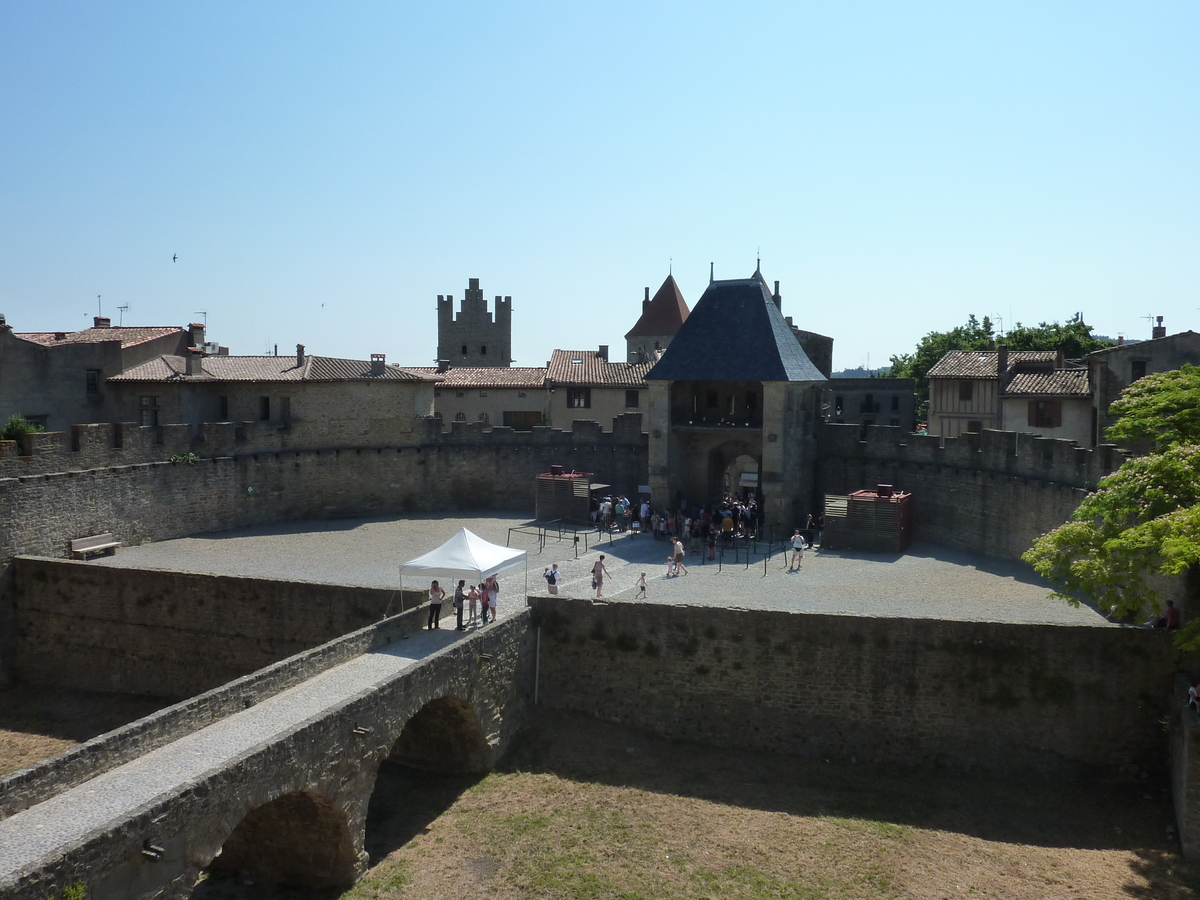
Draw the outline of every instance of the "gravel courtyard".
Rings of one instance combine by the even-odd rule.
[[[590,569],[601,552],[612,577],[604,586],[604,600],[633,600],[637,575],[646,572],[649,602],[843,614],[1115,627],[1089,607],[1075,608],[1047,596],[1048,587],[1025,566],[921,544],[900,555],[820,551],[806,553],[801,571],[788,572],[786,557],[779,553],[765,565],[759,556],[746,568],[744,555],[736,564],[727,553],[723,567],[687,553],[688,575],[664,578],[668,545],[649,536],[615,535],[598,540],[595,531],[580,537],[578,560],[569,536],[560,542],[552,535],[542,551],[534,534],[513,532],[511,546],[529,551],[528,592],[545,593],[542,569],[556,561],[565,574],[562,595],[591,598]],[[399,586],[399,565],[434,548],[465,526],[485,539],[504,545],[510,538],[509,529],[527,524],[529,516],[481,514],[440,514],[296,522],[232,530],[120,549],[115,556],[98,559],[92,564],[259,577],[390,588]],[[525,567],[517,567],[501,575],[501,603],[513,602],[525,588]],[[406,579],[406,589],[424,586]]]

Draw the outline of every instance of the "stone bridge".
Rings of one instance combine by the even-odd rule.
[[[296,883],[314,887],[350,884],[364,873],[368,860],[364,847],[366,813],[381,762],[391,760],[434,771],[473,772],[489,770],[518,728],[534,683],[534,655],[527,608],[463,636],[452,630],[420,631],[421,609],[389,619],[148,717],[0,781],[0,897],[13,900],[45,900],[82,881],[91,900],[189,896],[202,870],[210,867],[237,871],[257,880]]]

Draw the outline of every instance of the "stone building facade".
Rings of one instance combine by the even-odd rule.
[[[186,327],[112,327],[109,318],[96,316],[92,328],[71,332],[17,333],[0,318],[0,422],[17,413],[50,431],[62,431],[75,424],[121,421],[123,410],[119,399],[106,380],[162,354],[183,354],[189,346],[204,344],[204,326],[197,324]]]
[[[438,325],[438,365],[446,364],[457,367],[497,367],[510,366],[513,362],[511,352],[512,298],[496,296],[494,316],[489,312],[478,278],[470,278],[459,313],[455,316],[453,295],[439,295],[437,299]]]
[[[206,356],[197,348],[189,349],[187,356],[163,355],[107,380],[119,420],[150,426],[185,424],[197,429],[206,422],[253,422],[284,429],[303,424],[333,432],[367,428],[373,420],[409,420],[415,430],[417,417],[433,415],[435,386],[442,379],[386,364],[384,354],[373,354],[370,361],[340,359],[306,354],[301,344],[295,356]]]
[[[527,431],[536,426],[549,424],[548,396],[544,387],[546,369],[539,367],[458,367],[446,368],[418,367],[410,370],[428,376],[438,376],[442,379],[434,391],[434,411],[444,424],[444,429],[449,430],[455,422],[510,427],[518,431]]]
[[[1105,432],[1116,420],[1109,412],[1109,408],[1125,388],[1145,375],[1177,369],[1186,363],[1200,366],[1200,335],[1191,330],[1167,336],[1161,316],[1150,340],[1124,344],[1087,354],[1086,363],[1093,388],[1091,435],[1092,446],[1103,442]]]
[[[822,392],[821,407],[823,421],[836,424],[883,425],[902,428],[906,431],[914,431],[916,426],[914,379],[886,378],[830,378]]]
[[[604,345],[593,351],[555,350],[547,368],[546,380],[549,420],[555,427],[570,428],[573,421],[596,421],[610,427],[613,420],[620,415],[641,413],[646,409],[648,389],[645,377],[652,364],[651,360],[636,363],[610,362],[608,358],[609,348]]]
[[[725,492],[741,494],[753,490],[766,523],[784,528],[799,521],[815,502],[812,472],[820,391],[826,380],[807,355],[761,277],[712,281],[661,359],[645,376],[649,384],[649,484],[655,505],[695,508],[720,499]]]

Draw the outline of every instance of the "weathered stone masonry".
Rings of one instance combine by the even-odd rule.
[[[1172,674],[1186,662],[1165,633],[1148,630],[881,618],[600,602],[550,597],[531,600],[541,632],[541,702],[675,737],[723,746],[760,748],[809,756],[850,758],[894,764],[1028,770],[1114,766],[1132,762],[1159,767],[1164,764],[1162,725]]]
[[[1084,450],[1072,442],[1009,432],[985,431],[981,434],[950,438],[902,433],[902,429],[884,426],[826,425],[818,431],[817,482],[820,493],[843,494],[885,483],[913,493],[916,539],[1004,559],[1019,559],[1037,537],[1063,523],[1100,479],[1120,466],[1125,458],[1112,444]]]
[[[316,834],[303,835],[325,857],[319,870],[299,872],[307,882],[347,883],[362,874],[367,861],[363,846],[366,811],[379,765],[399,742],[407,725],[424,709],[436,708],[447,699],[477,724],[474,733],[478,746],[471,758],[480,769],[492,766],[523,722],[524,705],[531,689],[533,649],[527,611],[520,611],[489,630],[453,644],[389,682],[259,748],[227,768],[160,798],[117,829],[92,835],[86,844],[4,889],[5,900],[43,900],[66,885],[82,879],[93,900],[124,900],[166,888],[168,897],[188,897],[198,875],[251,812],[275,803],[309,806]],[[278,877],[290,860],[268,857],[255,860],[260,877]],[[159,860],[150,860],[141,852],[148,842],[166,851]],[[268,812],[287,813],[274,804]]]

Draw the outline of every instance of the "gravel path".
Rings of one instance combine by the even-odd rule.
[[[420,632],[399,644],[361,656],[318,675],[305,682],[103,774],[0,822],[0,895],[23,872],[105,830],[117,826],[141,808],[169,796],[223,768],[237,758],[292,731],[306,721],[342,705],[359,694],[391,680],[431,654],[468,635],[450,630]]]
[[[669,545],[646,535],[605,537],[597,548],[594,533],[588,534],[586,553],[581,534],[578,560],[571,540],[550,540],[541,552],[533,535],[513,533],[512,546],[529,550],[528,590],[544,594],[543,568],[556,561],[565,574],[562,595],[591,597],[590,568],[602,552],[612,577],[604,586],[604,599],[633,600],[637,575],[646,572],[650,602],[842,614],[1113,627],[1090,607],[1075,608],[1047,596],[1048,587],[1027,566],[921,544],[900,555],[819,551],[806,553],[802,569],[789,573],[785,556],[777,555],[765,567],[760,557],[748,567],[727,557],[724,566],[687,554],[688,576],[663,577]],[[298,522],[229,531],[121,549],[116,555],[91,563],[395,588],[400,564],[434,548],[465,526],[489,541],[506,544],[510,527],[526,524],[528,516],[482,513]],[[518,598],[525,583],[525,571],[517,568],[502,576],[501,605]]]

